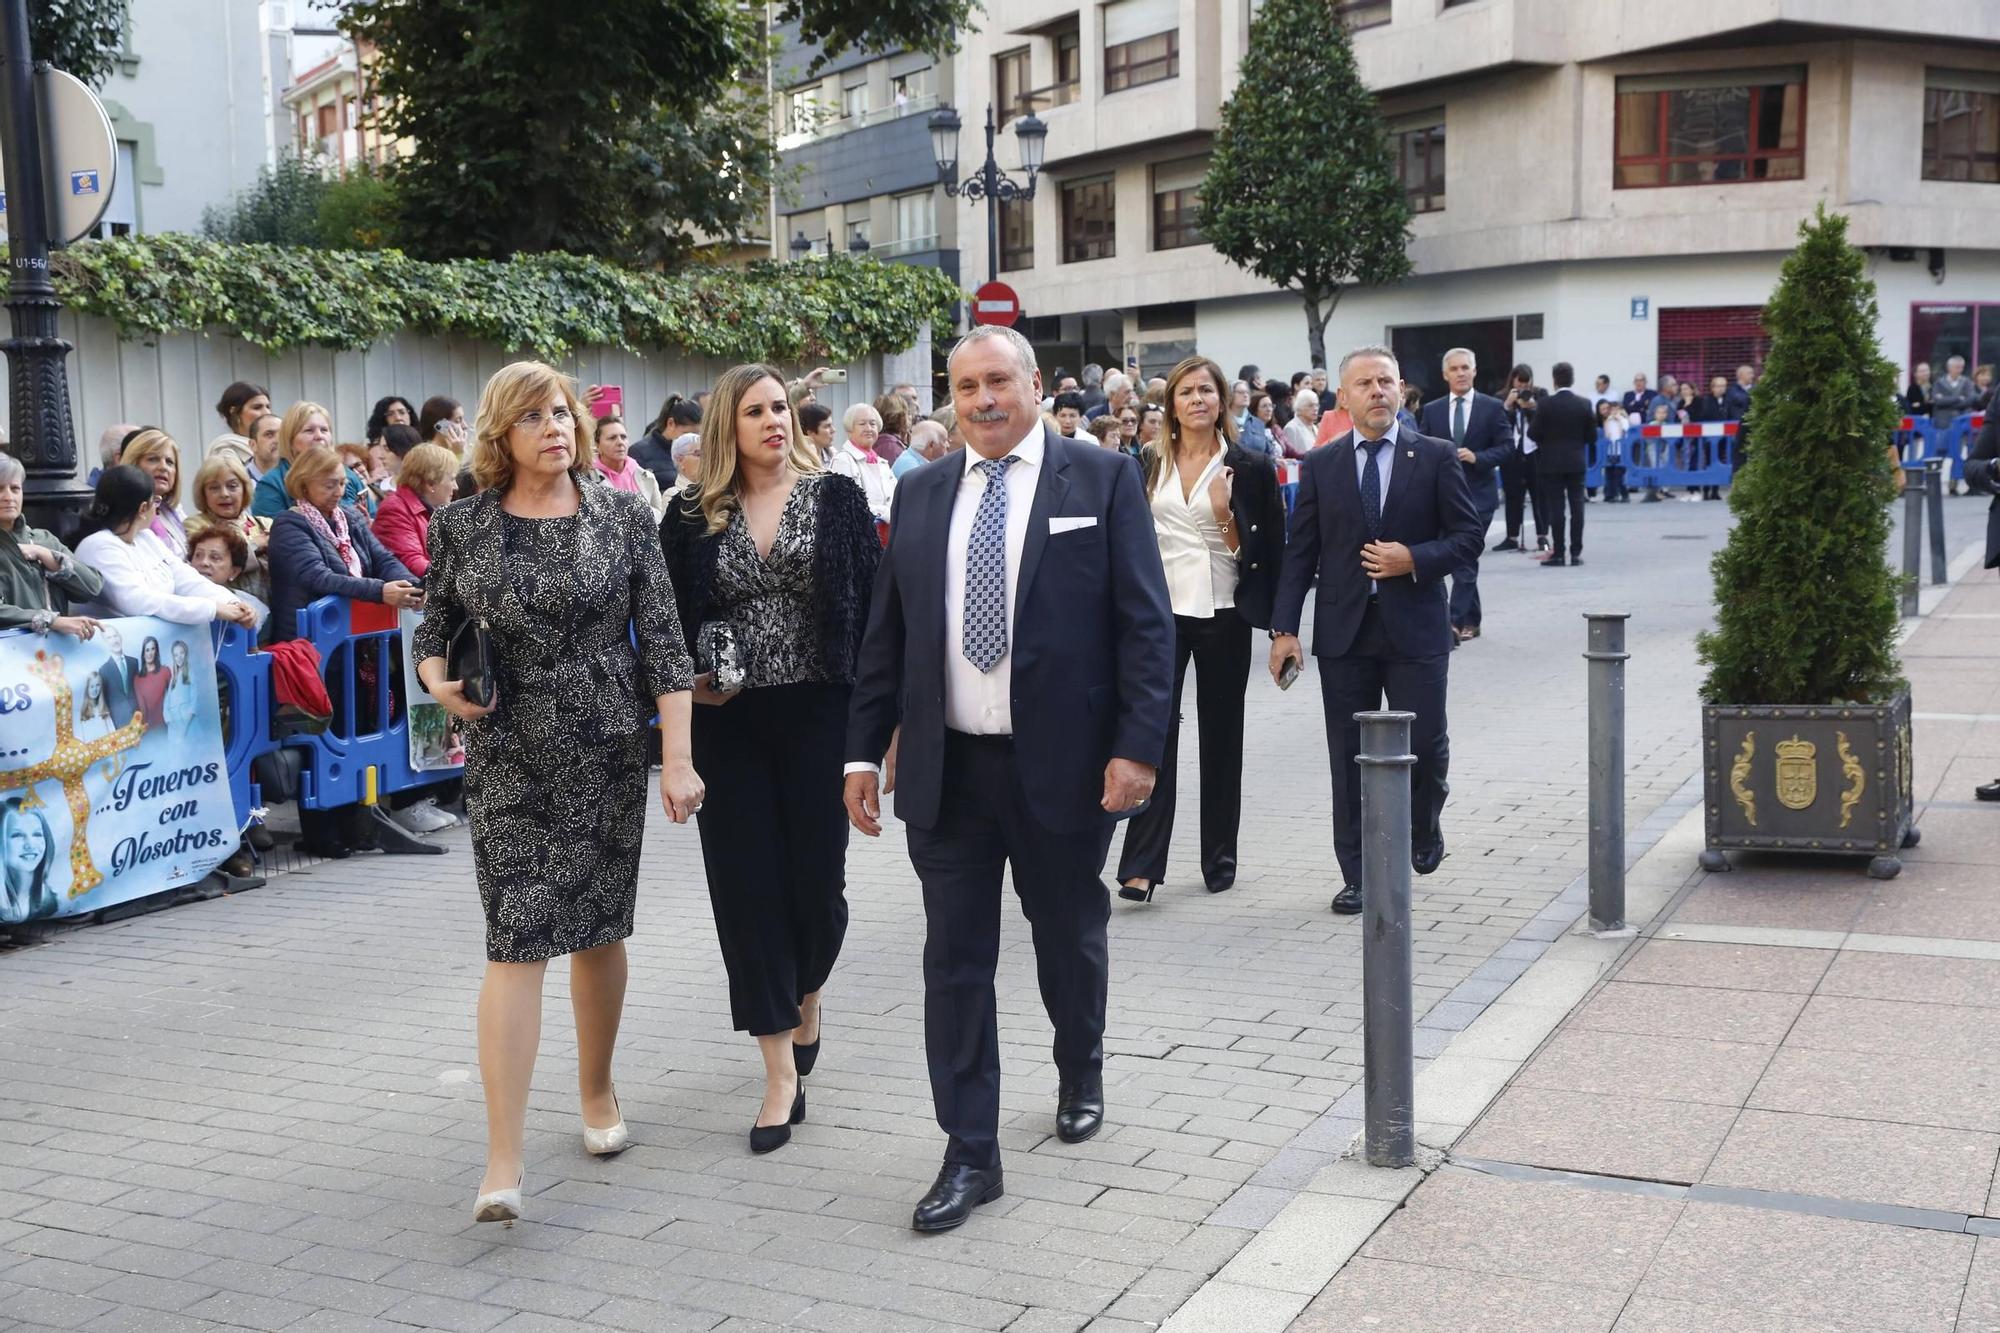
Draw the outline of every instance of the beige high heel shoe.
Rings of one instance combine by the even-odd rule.
[[[586,1152],[594,1156],[609,1156],[618,1154],[630,1146],[631,1139],[614,1091],[614,1110],[618,1112],[619,1119],[613,1126],[602,1129],[594,1128],[585,1123],[583,1129],[583,1141]]]
[[[521,1184],[524,1179],[524,1171],[514,1187],[478,1195],[475,1201],[474,1223],[501,1222],[510,1224],[521,1216],[522,1204]]]

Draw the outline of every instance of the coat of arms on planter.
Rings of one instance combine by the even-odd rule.
[[[1778,801],[1788,809],[1805,810],[1813,804],[1817,795],[1816,746],[1795,734],[1790,739],[1778,742],[1775,747],[1776,759],[1775,789]]]

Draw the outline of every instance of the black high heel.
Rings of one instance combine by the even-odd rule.
[[[793,1050],[796,1072],[801,1077],[809,1075],[813,1072],[820,1052],[821,1039],[817,1036],[811,1044],[793,1042]],[[821,1019],[822,1037],[824,1020],[822,1008]]]
[[[797,1091],[788,1123],[772,1126],[753,1125],[749,1137],[751,1151],[756,1154],[766,1154],[790,1142],[792,1134],[791,1126],[803,1122],[806,1117],[804,1089],[802,1083]]]
[[[1118,890],[1118,896],[1122,899],[1137,902],[1148,903],[1152,900],[1154,892],[1158,886],[1156,882],[1147,880],[1143,889],[1129,884],[1121,884]]]

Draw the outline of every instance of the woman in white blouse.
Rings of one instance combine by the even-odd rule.
[[[1165,874],[1176,804],[1181,698],[1190,661],[1195,668],[1200,733],[1201,869],[1209,893],[1223,892],[1235,884],[1240,813],[1244,700],[1253,653],[1252,628],[1268,628],[1284,542],[1284,512],[1272,460],[1241,448],[1227,410],[1228,382],[1216,362],[1198,356],[1185,359],[1168,376],[1165,430],[1141,455],[1175,622],[1176,664],[1172,722],[1151,803],[1130,821],[1119,865],[1120,897],[1147,902]]]
[[[96,569],[105,580],[101,598],[83,613],[97,617],[152,616],[182,624],[198,624],[220,619],[255,628],[254,610],[228,589],[212,583],[171,553],[151,529],[156,510],[154,479],[134,466],[120,465],[106,470],[99,478],[93,502],[84,519],[82,539],[76,547],[76,557]]]
[[[1303,458],[1315,448],[1320,410],[1317,395],[1308,390],[1294,395],[1294,416],[1284,425],[1281,443],[1287,458]]]
[[[887,523],[890,516],[895,480],[889,463],[876,454],[874,446],[882,431],[882,420],[874,407],[866,403],[857,403],[848,408],[843,418],[844,440],[825,460],[828,470],[848,476],[859,482],[866,495],[871,513],[879,523]]]

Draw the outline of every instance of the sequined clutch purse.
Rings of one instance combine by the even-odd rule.
[[[698,671],[712,673],[711,688],[718,693],[733,693],[744,688],[746,673],[739,645],[731,623],[720,620],[705,622],[697,631],[694,655]]]

